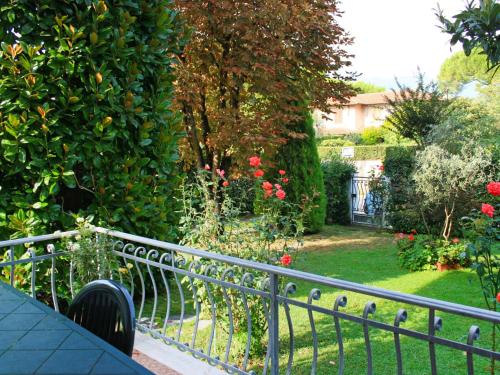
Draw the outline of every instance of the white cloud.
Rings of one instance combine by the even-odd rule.
[[[443,33],[437,26],[438,22],[434,10],[437,6],[437,0],[343,0],[339,9],[345,12],[339,22],[355,39],[354,44],[348,50],[356,55],[353,61],[353,69],[363,75],[358,79],[388,87],[394,87],[394,76],[407,84],[413,84],[418,65],[428,79],[435,79],[442,63],[451,53],[448,35]],[[450,17],[464,8],[464,0],[438,0],[446,15]]]

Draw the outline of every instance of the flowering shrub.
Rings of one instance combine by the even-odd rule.
[[[402,267],[411,271],[419,271],[423,270],[434,269],[434,266],[437,261],[437,255],[432,245],[432,239],[426,235],[419,235],[417,236],[413,233],[408,234],[402,233],[398,233],[395,237],[398,249],[399,262]]]
[[[468,267],[471,263],[471,258],[466,246],[457,237],[449,241],[439,239],[435,239],[427,235],[418,235],[414,229],[410,234],[398,233],[394,236],[397,243],[399,260],[401,266],[411,271],[417,271],[435,269],[437,264],[452,266]]]
[[[482,203],[481,212],[475,210],[467,217],[462,218],[462,223],[465,235],[469,242],[467,246],[473,256],[473,261],[472,268],[475,270],[480,282],[486,306],[489,310],[497,311],[500,304],[500,257],[498,253],[500,238],[500,219],[498,213],[499,204],[500,182],[489,182],[486,187],[487,192],[491,195],[491,204]],[[494,325],[492,339],[492,349],[496,351],[496,333],[498,326]],[[491,367],[493,375],[495,366],[494,360],[492,360]],[[493,205],[493,203],[498,207],[496,211]]]
[[[289,202],[287,198],[287,173],[284,169],[278,172],[279,176],[275,180],[271,179],[261,167],[261,158],[254,156],[249,159],[249,175],[254,176],[254,187],[245,193],[252,194],[259,193],[262,197],[262,207],[259,215],[251,218],[245,217],[244,197],[233,198],[228,192],[233,182],[228,180],[224,171],[217,169],[215,175],[207,168],[198,171],[192,180],[184,182],[181,191],[182,201],[181,223],[182,243],[185,245],[268,264],[289,267],[293,265],[297,252],[302,244],[304,230],[303,219],[309,209],[307,201],[301,206]],[[254,353],[258,353],[264,346],[262,342],[266,335],[267,325],[260,298],[248,296],[248,300],[252,316],[252,346]],[[241,303],[239,293],[233,290],[227,290],[232,301],[235,330],[243,340],[247,327],[245,311]],[[202,282],[198,281],[198,297],[204,307],[209,307],[208,296]],[[216,302],[225,303],[222,291],[214,286],[212,293]],[[239,283],[246,270],[234,268],[234,282]],[[268,275],[258,273],[254,281],[255,286],[260,286]],[[224,309],[217,309],[219,322],[227,319]],[[204,272],[211,263],[202,259],[197,259],[202,265],[200,272]],[[224,270],[219,269],[219,278]],[[185,279],[186,284],[190,287],[189,280]]]
[[[500,182],[492,182],[487,185],[486,189],[491,196],[492,203],[496,200],[497,211],[492,204],[486,203],[481,204],[481,212],[474,210],[469,216],[462,218],[462,223],[466,237],[469,241],[468,246],[474,258],[473,266],[480,280],[484,295],[487,307],[492,310],[497,310],[496,296],[500,291],[500,282],[499,278],[500,270],[500,257],[495,250],[498,246],[500,238],[500,221],[498,213],[499,190]]]

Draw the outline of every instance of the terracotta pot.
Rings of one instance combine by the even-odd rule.
[[[438,271],[441,272],[449,270],[454,270],[461,269],[461,268],[460,264],[442,264],[439,262],[437,262],[436,265]]]

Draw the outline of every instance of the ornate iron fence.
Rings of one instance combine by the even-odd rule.
[[[139,329],[150,334],[162,343],[172,345],[230,373],[249,374],[358,373],[463,373],[474,374],[478,362],[480,374],[494,360],[500,360],[500,353],[490,348],[488,339],[478,346],[480,329],[487,330],[500,322],[500,313],[322,276],[245,260],[101,228],[95,228],[96,233],[113,238],[112,251],[121,262],[121,271],[116,274],[128,288],[137,303],[136,314]],[[76,231],[0,242],[0,248],[7,255],[0,263],[0,274],[13,285],[23,284],[16,273],[22,268],[26,285],[19,285],[36,298],[40,291],[41,280],[48,278],[53,307],[58,310],[61,303],[58,294],[64,273],[58,270],[58,265],[65,264],[69,294],[73,295],[74,271],[65,251],[58,242],[61,238],[76,236]],[[250,358],[252,338],[257,317],[251,312],[261,308],[267,330],[262,360]],[[244,313],[244,336],[235,331],[236,321],[235,312],[239,307]],[[408,355],[419,356],[418,369],[406,369]],[[296,363],[297,353],[306,351],[307,362]],[[447,320],[453,328],[449,338],[444,334]],[[244,344],[239,350],[234,346],[237,335]],[[384,357],[383,366],[374,360],[380,356]],[[446,355],[445,370],[439,363]],[[383,306],[381,315],[375,314],[379,306]],[[298,328],[307,333],[299,337]],[[474,323],[464,327],[464,320]],[[206,298],[200,299],[201,289]],[[49,263],[45,269],[40,266]],[[188,308],[192,316],[188,318]]]

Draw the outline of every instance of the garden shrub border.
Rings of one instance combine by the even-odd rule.
[[[327,159],[335,155],[337,156],[341,156],[343,147],[346,147],[354,147],[354,157],[348,159],[353,161],[372,160],[384,160],[389,153],[394,152],[394,150],[401,149],[415,150],[416,152],[417,146],[415,145],[385,145],[381,145],[365,146],[344,146],[342,147],[338,146],[333,147],[327,146],[318,146],[318,152],[322,160]]]

